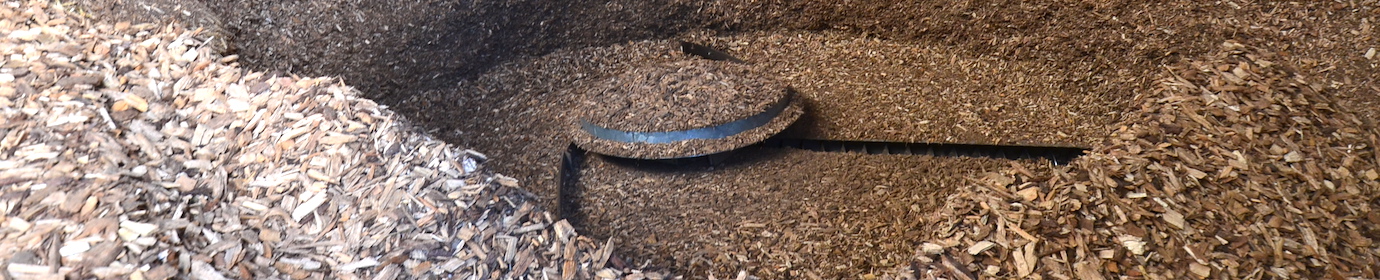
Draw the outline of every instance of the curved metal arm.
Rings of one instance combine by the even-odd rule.
[[[721,139],[763,126],[769,123],[784,111],[789,105],[793,95],[789,90],[782,98],[762,112],[742,119],[715,126],[687,130],[660,132],[633,132],[607,128],[591,123],[586,120],[580,120],[581,129],[595,137],[606,140],[621,142],[636,143],[662,144],[697,139]]]

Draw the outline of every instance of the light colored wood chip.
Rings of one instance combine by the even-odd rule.
[[[294,221],[301,222],[306,216],[314,211],[327,201],[327,193],[321,192],[312,196],[296,206],[292,212],[291,216]]]
[[[1205,265],[1200,264],[1196,263],[1189,263],[1189,271],[1198,279],[1205,279],[1211,276],[1212,268]]]
[[[1178,212],[1173,210],[1168,210],[1162,214],[1162,218],[1171,225],[1179,229],[1186,229],[1186,222],[1184,216]]]
[[[971,255],[977,255],[996,245],[995,243],[988,241],[984,240],[976,243],[969,247],[966,252]]]

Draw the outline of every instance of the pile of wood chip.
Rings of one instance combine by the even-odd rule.
[[[611,255],[609,242],[588,239],[544,210],[514,180],[485,170],[485,155],[436,141],[339,81],[325,78],[280,77],[239,69],[235,57],[216,54],[205,31],[144,24],[100,24],[72,14],[54,1],[0,1],[0,210],[0,278],[31,279],[73,278],[190,279],[265,278],[665,279],[667,274],[647,271]],[[1374,124],[1338,107],[1322,87],[1283,64],[1280,55],[1227,41],[1218,54],[1167,68],[1155,91],[1136,100],[1142,106],[1089,155],[1049,175],[1017,166],[976,179],[984,188],[959,192],[934,220],[941,238],[919,245],[917,260],[888,277],[974,279],[978,277],[1100,279],[1128,276],[1152,279],[1379,278],[1380,232],[1380,139]]]
[[[0,70],[0,202],[0,274],[19,279],[92,278],[168,279],[283,278],[379,279],[452,277],[470,279],[519,278],[553,279],[624,278],[664,278],[662,274],[640,271],[611,256],[608,245],[577,235],[567,222],[554,220],[509,178],[484,171],[485,155],[438,142],[417,131],[393,113],[333,79],[277,77],[239,69],[235,57],[214,53],[203,31],[144,24],[99,24],[74,15],[58,3],[37,0],[0,2],[0,54],[5,62]]]
[[[962,279],[986,275],[1017,278],[1036,277],[1063,279],[1113,279],[1128,276],[1155,279],[1377,279],[1380,249],[1380,181],[1380,154],[1375,151],[1380,143],[1374,125],[1338,108],[1321,86],[1278,62],[1285,59],[1273,53],[1226,41],[1218,54],[1168,68],[1154,93],[1137,98],[1142,108],[1109,136],[1109,141],[1056,175],[1032,174],[1014,166],[1009,172],[988,174],[986,190],[958,194],[946,215],[952,219],[949,237],[922,245],[923,255],[913,268],[921,275]]]

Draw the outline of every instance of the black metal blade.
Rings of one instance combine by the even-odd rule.
[[[577,215],[580,207],[579,198],[580,198],[579,173],[587,155],[586,151],[571,143],[563,154],[558,172],[557,201],[558,205],[557,214],[561,218],[569,220],[572,223],[578,224],[582,220]]]
[[[680,41],[681,49],[684,53],[707,59],[721,61],[727,61],[739,63],[746,63],[746,62],[729,54],[706,46],[684,41]]]
[[[1085,153],[1089,149],[1077,147],[1005,145],[975,144],[890,142],[872,141],[854,141],[802,139],[774,137],[759,144],[766,147],[791,148],[815,151],[830,152],[848,152],[872,154],[945,156],[954,157],[982,157],[1006,159],[1045,159],[1050,160],[1057,164],[1066,164],[1073,159]]]

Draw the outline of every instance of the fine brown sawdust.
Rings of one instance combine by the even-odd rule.
[[[688,59],[667,64],[638,67],[581,90],[585,91],[580,99],[581,119],[605,128],[634,132],[654,132],[677,131],[715,126],[742,119],[762,112],[785,97],[788,91],[785,85],[746,65],[703,59]]]
[[[1099,141],[1104,126],[1116,120],[1125,107],[1122,101],[1134,95],[1138,89],[1108,90],[1134,84],[1121,81],[1091,81],[1091,72],[1069,72],[1042,61],[1015,61],[1005,58],[968,52],[957,48],[863,37],[841,32],[750,32],[729,36],[689,35],[696,41],[705,41],[745,60],[762,66],[799,91],[811,106],[807,120],[790,135],[803,138],[989,144],[1007,144],[1091,146]]]
[[[181,0],[185,2],[201,2],[219,15],[234,39],[234,46],[249,64],[260,69],[310,75],[335,75],[359,87],[364,94],[390,106],[408,105],[401,111],[418,112],[413,117],[436,112],[410,98],[422,91],[452,87],[458,82],[472,79],[500,64],[568,49],[595,46],[675,34],[698,21],[690,19],[704,4],[697,1],[595,0],[548,1],[436,1],[320,0],[298,1],[259,0]],[[81,0],[95,2],[127,2],[155,0]]]
[[[976,186],[979,174],[1008,168],[1013,162],[995,159],[851,154],[768,148],[751,148],[736,153],[719,166],[679,166],[592,157],[581,174],[577,200],[581,210],[574,214],[575,226],[597,238],[612,238],[618,255],[630,256],[689,275],[730,275],[742,270],[769,279],[802,278],[848,278],[905,264],[914,256],[916,246],[934,236],[927,226],[948,218],[933,215],[934,209],[944,206],[944,198],[955,191]],[[1033,171],[1047,172],[1048,162],[1019,161]]]

